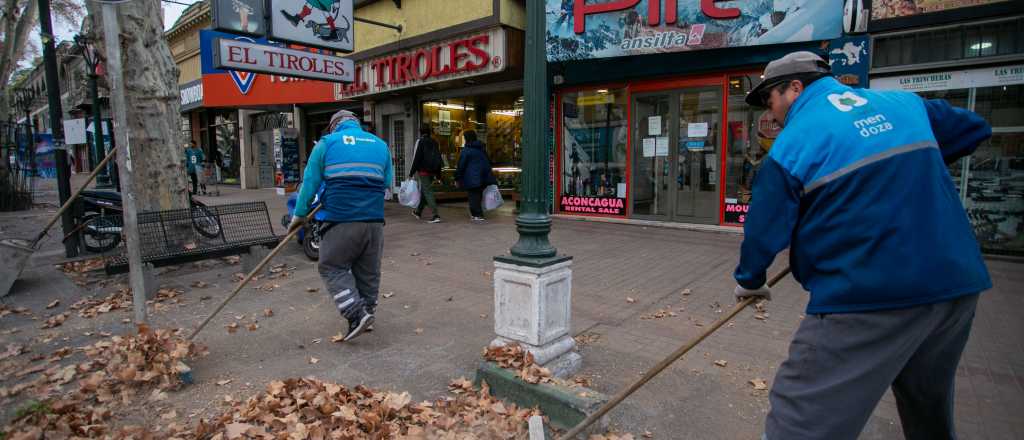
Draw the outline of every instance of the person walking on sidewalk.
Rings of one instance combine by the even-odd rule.
[[[465,143],[461,153],[455,177],[457,184],[468,192],[469,208],[472,221],[480,222],[484,221],[482,206],[482,197],[485,186],[496,183],[491,168],[491,163],[485,151],[484,144],[477,139],[477,133],[473,130],[467,130],[462,133]]]
[[[980,116],[940,100],[927,100],[908,92],[853,89],[833,79],[828,63],[812,52],[794,52],[768,64],[763,81],[745,98],[750,105],[766,106],[783,130],[759,168],[745,225],[740,260],[735,273],[737,298],[760,297],[770,300],[765,274],[777,253],[788,247],[793,276],[811,294],[805,316],[791,342],[788,359],[780,366],[770,392],[764,439],[856,439],[885,391],[892,387],[906,439],[955,439],[953,400],[955,372],[970,331],[979,294],[993,286],[970,224],[946,165],[973,152],[991,133],[991,128]]]
[[[429,223],[437,223],[441,221],[432,186],[434,180],[440,176],[443,165],[443,160],[437,143],[432,137],[432,130],[429,123],[422,123],[420,130],[420,137],[416,141],[414,157],[410,171],[409,178],[417,177],[421,195],[419,204],[412,214],[418,219],[420,219],[425,207],[429,206],[433,215]]]
[[[348,341],[363,333],[373,323],[379,288],[383,245],[384,207],[385,194],[393,180],[393,171],[390,151],[385,142],[361,129],[357,118],[351,111],[341,110],[332,116],[327,134],[316,145],[310,154],[289,230],[302,224],[310,210],[310,205],[322,182],[324,186],[321,200],[324,225],[322,230],[318,268],[321,277],[337,309],[348,322],[348,330],[343,340]]]
[[[185,149],[186,170],[191,183],[191,193],[195,195],[198,191],[198,182],[199,184],[197,170],[205,159],[202,149],[198,148],[196,143],[193,139]]]

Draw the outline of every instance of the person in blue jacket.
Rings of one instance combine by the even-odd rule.
[[[760,168],[753,187],[753,200],[746,220],[739,264],[735,271],[737,300],[753,296],[770,300],[765,274],[777,254],[788,247],[793,277],[811,294],[805,316],[792,339],[788,359],[780,366],[770,392],[764,439],[791,439],[856,439],[886,389],[893,388],[906,439],[953,439],[953,397],[955,372],[969,334],[979,294],[992,285],[972,229],[946,165],[972,152],[991,135],[991,127],[977,115],[941,100],[927,100],[908,92],[852,89],[833,79],[828,63],[811,52],[794,52],[768,64],[763,82],[746,97],[749,105],[766,106],[783,129]]]
[[[393,180],[393,169],[389,147],[380,139],[362,130],[357,117],[351,112],[342,109],[333,116],[327,133],[315,146],[310,154],[289,230],[301,226],[310,210],[310,204],[323,183],[323,188],[320,200],[322,207],[318,214],[324,221],[318,265],[320,275],[337,309],[348,322],[348,331],[343,340],[348,341],[363,333],[373,323],[379,288],[383,246],[384,200]]]
[[[495,184],[496,180],[491,170],[492,166],[485,150],[484,144],[478,140],[476,132],[472,130],[466,130],[463,134],[465,145],[461,152],[455,176],[456,181],[459,186],[467,191],[471,220],[475,222],[481,222],[485,220],[483,216],[482,201],[483,192],[487,185]]]

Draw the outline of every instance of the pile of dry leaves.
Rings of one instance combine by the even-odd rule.
[[[131,428],[121,434],[112,430],[109,424],[114,405],[131,403],[140,392],[150,392],[149,400],[164,400],[166,391],[180,386],[179,372],[186,368],[181,361],[206,354],[202,349],[182,338],[179,331],[153,330],[142,324],[137,335],[127,337],[115,336],[82,349],[88,358],[85,362],[64,366],[56,365],[43,371],[40,378],[27,384],[39,401],[19,411],[14,420],[2,429],[9,439],[38,438],[44,433],[49,437],[85,436],[89,437],[130,435]],[[66,390],[62,387],[77,381],[77,389]],[[71,353],[69,348],[61,355],[58,360]]]
[[[529,383],[533,384],[551,381],[551,373],[547,368],[541,367],[535,363],[533,355],[523,348],[518,344],[509,344],[502,346],[493,346],[485,347],[483,354],[485,360],[491,361],[496,363],[501,367],[507,369],[515,370],[517,376]]]
[[[453,395],[430,402],[412,403],[409,393],[382,392],[360,386],[350,389],[342,385],[324,382],[311,378],[303,378],[271,382],[264,393],[251,397],[246,402],[235,402],[230,409],[211,421],[200,421],[192,432],[175,434],[180,437],[226,440],[245,438],[312,440],[333,439],[464,439],[472,438],[501,439],[527,438],[527,420],[538,410],[521,409],[512,404],[506,404],[490,395],[486,384],[477,392],[466,379],[456,380],[448,386]]]

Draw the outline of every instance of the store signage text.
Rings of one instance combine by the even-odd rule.
[[[1024,64],[957,71],[953,71],[930,74],[876,78],[872,79],[872,88],[883,89],[894,89],[917,92],[958,89],[965,88],[1003,86],[1017,84],[1024,84]]]
[[[201,106],[203,101],[203,86],[201,81],[197,80],[180,88],[180,105],[183,111],[196,107]]]
[[[577,35],[585,33],[586,16],[624,10],[634,8],[641,0],[618,0],[601,3],[587,4],[587,0],[574,0],[573,9],[574,31]],[[677,22],[678,0],[649,0],[647,10],[647,23],[651,26],[658,26],[661,22],[662,3],[664,3],[664,20],[666,24],[673,24]],[[701,12],[712,19],[733,19],[739,17],[742,12],[737,8],[720,8],[715,3],[723,0],[700,0]]]
[[[561,198],[560,204],[561,212],[568,213],[600,214],[625,215],[624,199],[616,198],[583,197],[571,196],[565,196]]]
[[[335,99],[339,100],[453,79],[503,71],[506,62],[505,57],[506,47],[504,30],[497,28],[481,34],[472,35],[414,49],[405,52],[383,56],[362,61],[354,67],[354,80],[350,85],[335,85]]]
[[[724,223],[737,223],[741,224],[745,223],[745,219],[749,209],[749,204],[733,203],[726,202],[725,206]]]
[[[224,38],[215,40],[214,68],[266,73],[338,82],[352,82],[354,75],[354,66],[351,60],[330,55]]]

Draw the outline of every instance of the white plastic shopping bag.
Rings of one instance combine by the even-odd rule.
[[[493,210],[499,208],[504,203],[498,186],[493,184],[486,187],[483,193],[482,205],[485,210]]]
[[[417,208],[420,202],[420,196],[419,185],[416,180],[409,179],[402,182],[398,195],[400,204],[412,208]]]

